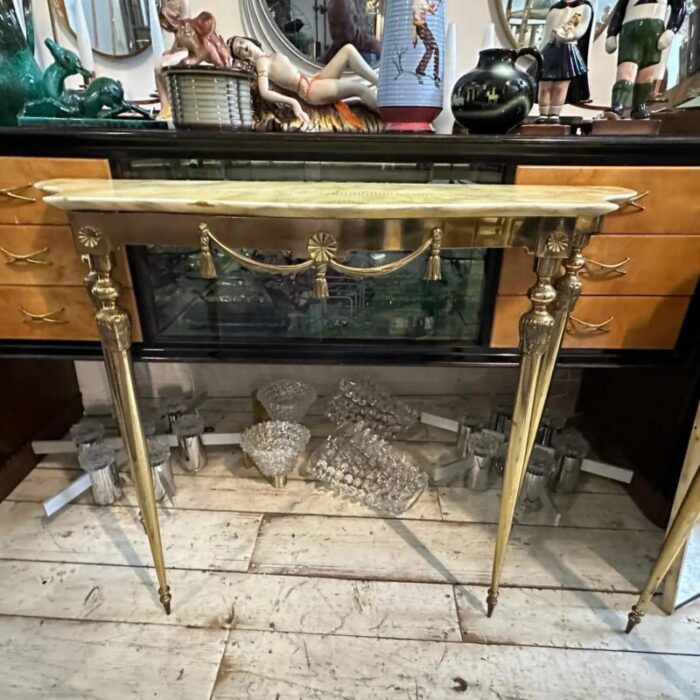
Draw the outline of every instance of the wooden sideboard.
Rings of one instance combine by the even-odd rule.
[[[110,178],[110,163],[102,159],[11,157],[0,157],[0,313],[0,339],[62,341],[67,340],[94,341],[98,339],[93,309],[82,283],[88,270],[76,252],[67,218],[64,213],[44,204],[43,195],[32,186],[39,181],[59,177],[79,177]],[[120,271],[119,280],[123,287],[122,301],[135,320],[135,337],[141,338],[136,305],[124,250],[119,252],[118,266]]]
[[[40,198],[39,192],[23,186],[53,177],[85,177],[203,179],[321,179],[328,165],[340,164],[341,179],[405,177],[425,181],[436,179],[487,182],[624,186],[647,195],[623,213],[610,218],[586,251],[589,261],[583,272],[583,296],[567,333],[561,363],[584,369],[578,410],[599,425],[598,454],[611,462],[636,466],[637,474],[631,491],[648,515],[661,524],[668,515],[684,457],[676,446],[685,444],[700,395],[700,295],[696,287],[700,270],[700,137],[472,137],[466,136],[262,134],[200,131],[118,132],[92,129],[0,128],[0,189],[20,187],[18,194]],[[525,307],[525,294],[532,281],[530,262],[521,251],[489,252],[483,283],[482,331],[478,343],[396,341],[301,344],[283,339],[234,343],[171,340],[153,333],[154,321],[141,281],[157,273],[137,251],[129,258],[134,270],[133,286],[123,250],[118,254],[117,275],[124,291],[123,302],[135,321],[133,354],[138,360],[229,361],[336,362],[370,364],[513,364],[517,359],[514,321]],[[22,256],[49,247],[52,265],[0,264],[0,356],[95,358],[101,356],[88,299],[83,287],[84,265],[74,253],[64,214],[38,203],[21,202],[0,195],[0,246]],[[33,322],[17,311],[19,305],[38,315],[70,307],[75,315],[60,324]],[[640,405],[654,431],[639,430]]]
[[[607,219],[602,234],[594,239],[586,252],[587,264],[581,276],[584,282],[582,299],[568,328],[564,348],[635,349],[671,349],[675,347],[700,275],[700,167],[682,168],[655,167],[639,168],[615,167],[522,167],[517,170],[516,182],[523,184],[615,185],[629,187],[643,194],[636,204]],[[518,343],[512,329],[512,320],[520,315],[526,306],[526,291],[534,282],[531,258],[522,250],[507,250],[504,254],[491,341],[494,347],[512,347]]]

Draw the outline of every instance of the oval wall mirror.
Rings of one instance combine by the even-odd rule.
[[[57,19],[64,28],[74,35],[76,23],[74,15],[76,3],[80,3],[84,12],[94,52],[101,55],[114,58],[134,56],[150,47],[150,33],[148,15],[148,0],[50,0],[51,15]]]
[[[331,59],[344,44],[353,44],[370,65],[377,65],[381,54],[381,40],[383,31],[385,0],[240,0],[244,24],[247,32],[262,41],[274,51],[286,54],[307,71],[317,70]]]

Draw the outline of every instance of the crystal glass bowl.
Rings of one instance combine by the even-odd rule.
[[[366,377],[345,378],[340,381],[326,405],[326,414],[337,426],[347,422],[355,423],[360,421],[378,435],[385,438],[393,437],[403,432],[419,421],[419,414],[409,406],[392,396],[389,392]]]
[[[392,515],[398,515],[409,509],[418,499],[428,483],[428,477],[408,454],[397,450],[362,423],[344,425],[327,439],[312,455],[306,472],[340,496],[358,501],[378,511]]]
[[[311,406],[316,400],[317,394],[314,388],[305,382],[294,380],[279,380],[266,385],[257,391],[257,397],[269,416],[274,421],[285,421],[298,422],[304,417]]]
[[[275,486],[283,486],[286,482],[286,476],[294,467],[298,458],[304,451],[310,439],[310,431],[297,423],[282,421],[270,421],[257,424],[247,429],[242,437],[241,444],[243,451],[253,459],[261,473],[272,480]]]

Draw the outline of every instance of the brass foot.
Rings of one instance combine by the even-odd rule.
[[[493,592],[490,588],[487,597],[487,617],[491,618],[498,602],[498,598],[499,596],[498,592]]]
[[[638,611],[637,606],[634,606],[628,616],[628,621],[626,629],[626,633],[629,634],[642,620],[644,613]]]
[[[171,614],[171,603],[172,597],[170,592],[170,588],[171,587],[167,586],[163,589],[159,589],[159,593],[160,601],[164,608],[167,616]]]
[[[272,478],[272,485],[277,489],[282,489],[286,487],[288,479],[286,475],[280,475]]]

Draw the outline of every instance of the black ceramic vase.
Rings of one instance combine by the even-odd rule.
[[[518,51],[503,49],[490,49],[481,51],[477,67],[458,80],[452,94],[452,108],[455,120],[472,134],[504,134],[524,120],[528,115],[536,99],[537,84],[542,64],[542,58],[539,52],[531,48],[526,48]],[[535,78],[516,66],[517,59],[526,55],[532,56],[537,62],[537,73]]]

